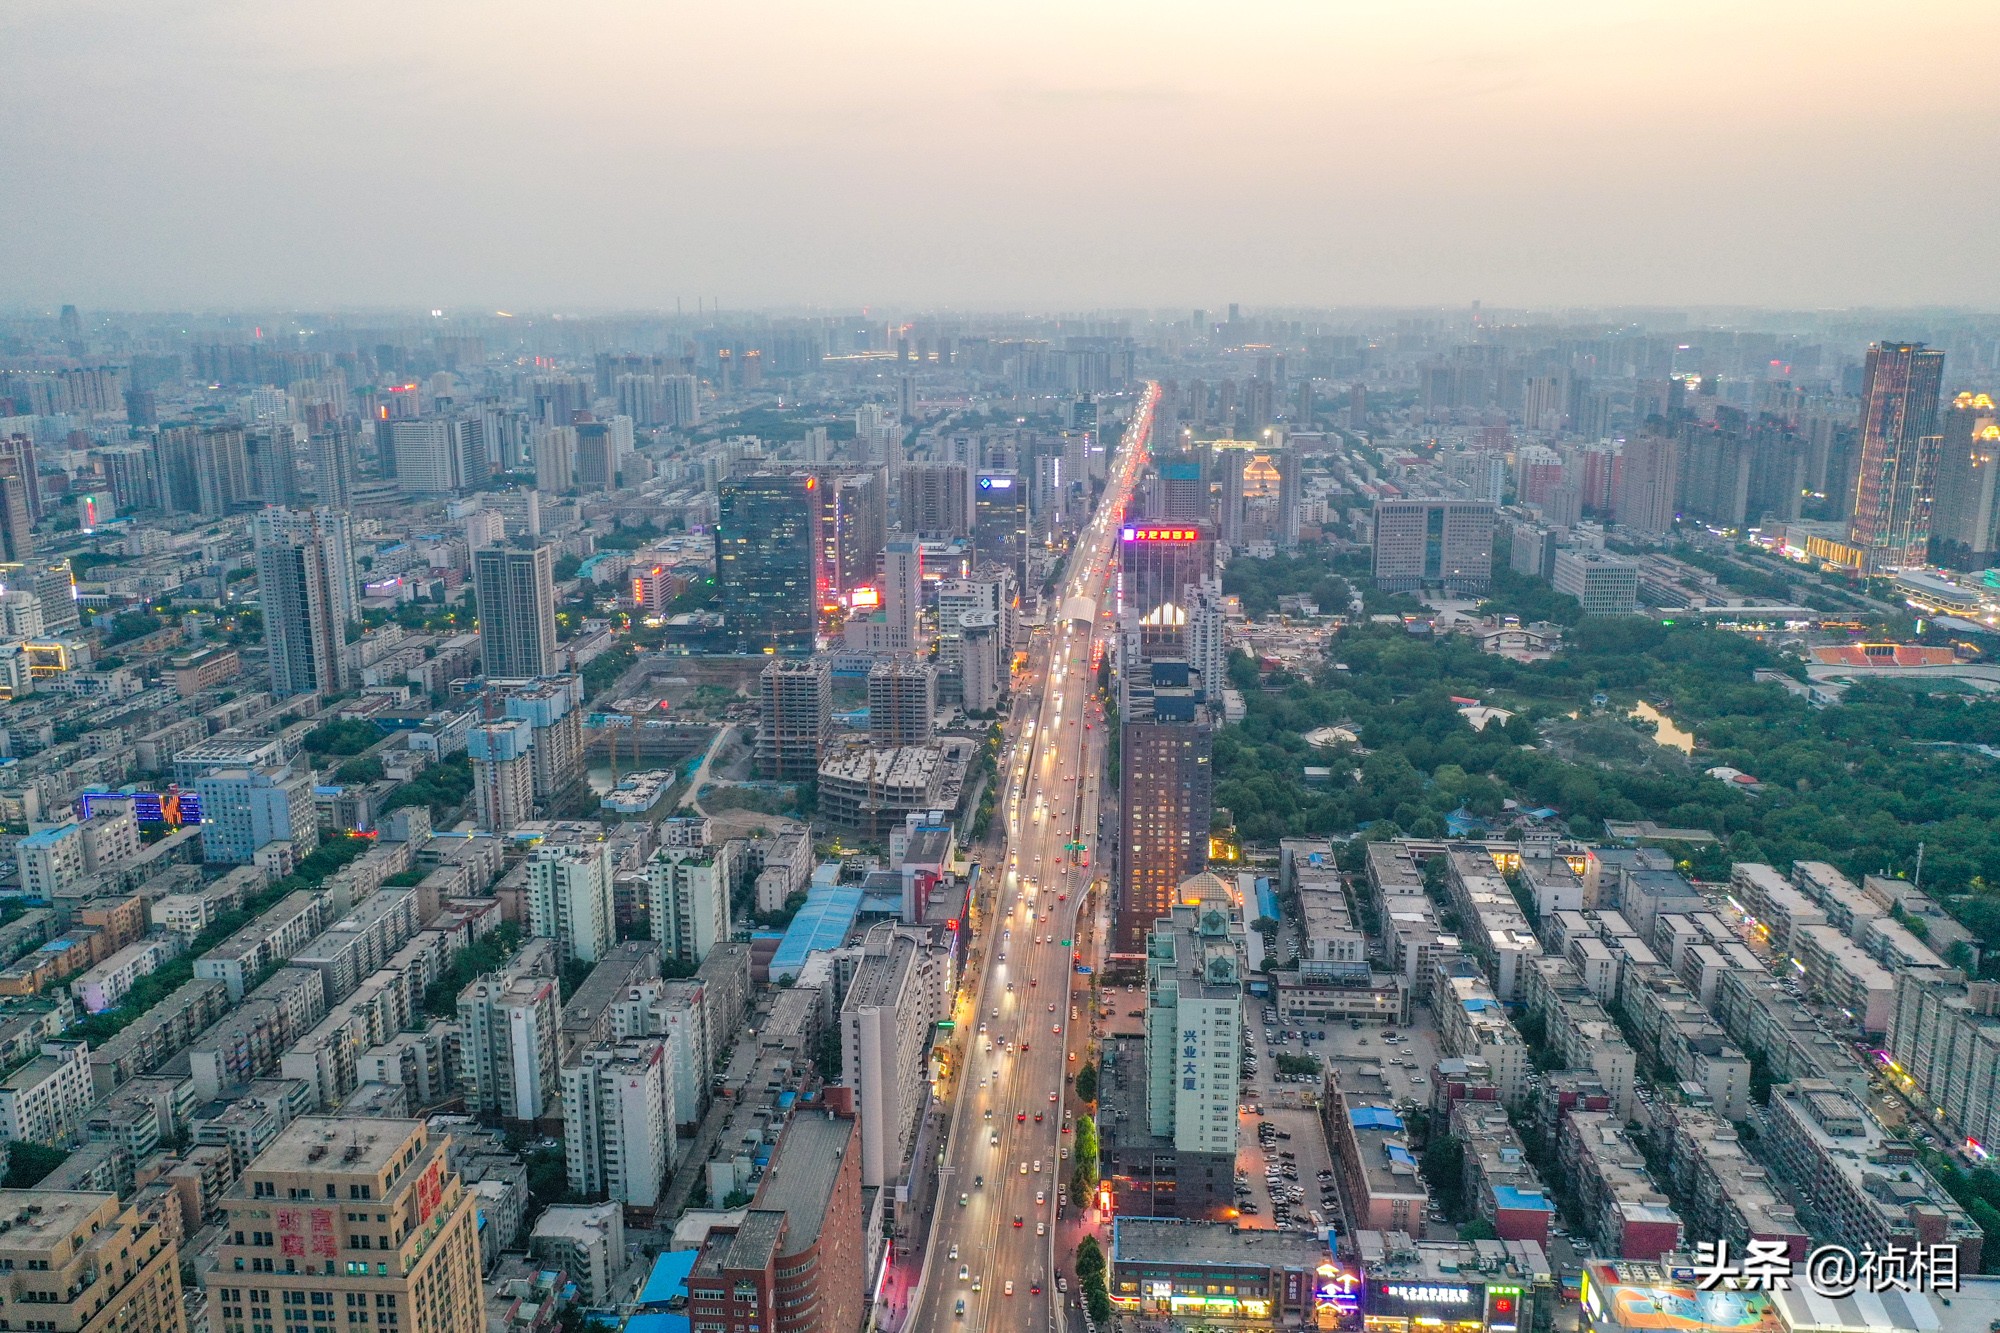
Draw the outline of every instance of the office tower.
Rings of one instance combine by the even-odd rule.
[[[1245,470],[1250,458],[1249,452],[1241,449],[1233,448],[1217,451],[1215,464],[1220,482],[1216,516],[1219,544],[1232,551],[1244,546],[1245,500]]]
[[[676,1125],[669,1043],[658,1036],[636,1036],[583,1048],[566,1062],[560,1072],[567,1176],[571,1192],[584,1197],[600,1197],[634,1208],[649,1209],[658,1204],[671,1167]]]
[[[58,634],[80,630],[81,622],[73,571],[68,559],[64,558],[41,568],[32,574],[32,589],[41,605],[45,633]]]
[[[180,1273],[179,1225],[150,1220],[110,1191],[0,1190],[0,1212],[10,1223],[0,1240],[0,1270],[14,1275],[8,1299],[20,1327],[72,1333],[183,1333],[187,1328]]]
[[[1184,634],[1185,659],[1201,681],[1214,683],[1212,687],[1219,690],[1227,678],[1226,671],[1228,651],[1225,629],[1224,600],[1220,579],[1205,579],[1199,584],[1190,586],[1185,597],[1187,612]]]
[[[539,843],[529,855],[527,911],[530,934],[557,940],[562,960],[595,963],[616,943],[612,883],[612,866],[607,842],[595,841]]]
[[[1299,544],[1303,498],[1300,451],[1296,445],[1286,444],[1278,450],[1275,461],[1279,476],[1278,507],[1276,543],[1282,550],[1295,549]]]
[[[1435,499],[1380,500],[1375,507],[1374,572],[1378,588],[1388,591],[1414,591],[1428,584],[1440,586],[1453,595],[1483,593],[1490,584],[1495,507],[1491,502]]]
[[[1119,810],[1124,820],[1118,855],[1118,895],[1113,936],[1113,951],[1130,955],[1143,954],[1153,923],[1172,908],[1180,883],[1206,866],[1212,809],[1212,722],[1200,694],[1206,684],[1193,676],[1186,662],[1163,659],[1126,664],[1121,714]]]
[[[1944,354],[1918,343],[1880,343],[1871,345],[1865,364],[1860,425],[1860,461],[1848,541],[1863,550],[1869,569],[1921,566],[1927,561],[1935,478],[1943,441],[1939,433],[1939,401]]]
[[[930,1103],[929,1050],[936,1024],[950,1017],[951,954],[933,942],[928,930],[883,922],[869,928],[840,1013],[843,1080],[851,1090],[861,1138],[861,1182],[864,1187],[890,1185],[902,1179],[922,1115]]]
[[[348,625],[359,619],[358,592],[348,518],[344,512],[324,507],[308,510],[266,509],[253,517],[255,558],[274,696],[281,697],[310,692],[331,696],[350,684],[345,639]]]
[[[1019,476],[1011,473],[982,473],[977,478],[975,490],[973,545],[975,558],[981,562],[991,562],[1013,568],[1025,587],[1029,525],[1026,490]]]
[[[1637,612],[1639,567],[1638,562],[1611,556],[1599,551],[1583,549],[1558,549],[1553,556],[1550,578],[1554,591],[1576,598],[1586,616],[1632,614]]]
[[[245,442],[252,498],[265,504],[285,506],[299,503],[300,491],[293,425],[287,422],[275,421],[263,423],[246,433]]]
[[[938,462],[907,463],[899,472],[899,506],[898,525],[904,533],[940,538],[971,536],[971,526],[968,502],[970,487],[968,470],[963,464]]]
[[[884,615],[889,627],[890,650],[900,652],[922,652],[925,646],[920,637],[920,623],[923,595],[922,553],[920,543],[913,537],[900,537],[886,544],[883,557],[882,600]]]
[[[555,944],[530,942],[502,970],[469,982],[458,997],[459,1072],[469,1113],[529,1124],[540,1118],[551,1100],[558,1095],[557,1043],[559,1028],[559,991]]]
[[[204,773],[194,782],[202,814],[200,839],[205,863],[251,865],[260,849],[273,842],[290,841],[293,859],[301,859],[316,848],[319,838],[311,769],[282,764],[215,768]]]
[[[522,718],[476,724],[466,735],[474,780],[475,814],[478,830],[491,834],[506,833],[534,816],[534,763],[532,755],[533,728]]]
[[[937,689],[937,671],[931,662],[902,655],[873,663],[867,676],[870,740],[878,746],[927,745],[933,739]]]
[[[358,431],[353,425],[343,422],[332,422],[312,432],[309,445],[314,478],[314,492],[320,504],[344,511],[351,507],[358,473]]]
[[[621,462],[618,438],[609,422],[593,421],[575,425],[575,475],[577,488],[586,494],[616,490]]]
[[[2000,415],[1990,394],[1961,392],[1942,414],[1940,459],[1936,488],[1935,529],[1943,556],[1951,565],[1972,570],[1987,568],[2000,559],[2000,463]]]
[[[716,944],[731,938],[731,897],[735,884],[746,876],[747,846],[742,840],[727,840],[700,847],[669,846],[656,850],[646,868],[649,887],[649,920],[653,939],[661,944],[664,957],[692,968],[703,962]]]
[[[800,660],[780,660],[767,663],[760,674],[760,725],[755,748],[758,771],[769,780],[798,782],[814,780],[832,729],[830,665],[824,658]]]
[[[581,699],[583,682],[576,674],[544,678],[508,692],[504,704],[504,716],[529,723],[534,798],[545,807],[582,780],[584,772]]]
[[[1625,444],[1617,469],[1618,484],[1612,507],[1618,524],[1631,532],[1661,537],[1671,531],[1678,509],[1679,445],[1672,436],[1648,432],[1631,437]]]
[[[1150,1120],[1155,1135],[1172,1137],[1177,1153],[1235,1156],[1243,987],[1238,954],[1243,929],[1212,903],[1193,905],[1174,903],[1149,928],[1146,948],[1147,1000],[1145,1036]]]
[[[731,476],[720,483],[715,541],[719,601],[740,648],[807,654],[815,647],[821,590],[815,586],[824,552],[818,477],[814,474],[761,471]]]
[[[0,458],[0,554],[9,562],[23,563],[31,558],[35,549],[31,508],[29,495],[36,479],[22,473],[20,460],[11,458]]]
[[[473,552],[480,643],[485,675],[497,679],[529,679],[556,674],[559,662],[556,638],[553,545],[538,543],[530,546],[491,547]]]
[[[1155,521],[1198,521],[1207,519],[1210,514],[1209,486],[1200,464],[1192,460],[1176,459],[1159,463],[1154,476],[1148,479],[1149,500],[1146,507],[1146,518]]]
[[[859,1163],[861,1155],[857,1122],[849,1115],[814,1110],[795,1113],[787,1123],[743,1221],[710,1229],[686,1280],[689,1318],[697,1328],[732,1333],[783,1330],[787,1333],[851,1333],[862,1326],[868,1293]]]
[[[431,416],[377,421],[376,425],[378,450],[385,476],[395,476],[399,489],[409,494],[446,494],[480,482],[492,473],[481,420],[478,416]]]
[[[479,1333],[485,1326],[477,1206],[449,1161],[449,1136],[432,1137],[422,1120],[305,1115],[281,1130],[219,1201],[226,1218],[207,1288],[225,1333],[330,1328],[333,1315],[373,1312],[375,1327],[402,1333]],[[330,1322],[308,1324],[308,1308]]]
[[[1182,603],[1188,587],[1197,586],[1214,576],[1214,543],[1206,523],[1157,524],[1148,522],[1124,524],[1120,530],[1118,603],[1121,621],[1129,618],[1139,626],[1141,657],[1178,656],[1186,613]]]
[[[578,436],[576,427],[568,425],[543,425],[536,428],[533,447],[536,488],[554,495],[569,492],[576,484]]]

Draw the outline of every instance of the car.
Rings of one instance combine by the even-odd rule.
[[[1022,1215],[1015,1215],[1013,1222],[1013,1226],[1017,1229],[1023,1228],[1024,1222]]]
[[[989,1120],[993,1119],[993,1109],[990,1107],[985,1108],[983,1113],[984,1119]]]
[[[1004,1285],[1004,1296],[1011,1297],[1014,1293],[1014,1284],[1012,1280],[1007,1280]]]
[[[1047,1225],[1045,1221],[1038,1221],[1036,1231],[1038,1237],[1047,1235]],[[1037,1288],[1033,1294],[1039,1294],[1039,1288]]]
[[[974,1188],[983,1188],[983,1175],[975,1175],[974,1184]]]
[[[1057,1008],[1056,1004],[1050,1003],[1048,1007],[1050,1013],[1056,1012]]]
[[[1027,1116],[1025,1109],[1017,1111],[1017,1123],[1025,1123]]]
[[[963,1281],[968,1281],[970,1276],[969,1270],[969,1266],[961,1264],[958,1271],[958,1280]]]
[[[1038,1174],[1042,1171],[1042,1164],[1040,1159],[1036,1159],[1033,1164],[1034,1171]]]
[[[972,1290],[979,1293],[982,1290],[983,1280],[982,1276],[975,1274],[972,1281]]]
[[[1046,1202],[1046,1195],[1044,1190],[1037,1190],[1036,1195],[1036,1202],[1037,1206],[1043,1206]]]
[[[1024,1175],[1028,1173],[1028,1164],[1024,1161],[1020,1163],[1019,1173]]]
[[[958,1200],[959,1206],[963,1207],[968,1205],[969,1201],[969,1193],[961,1192]]]
[[[999,1136],[997,1131],[991,1131],[989,1138],[989,1143],[993,1146],[998,1146],[999,1142]]]
[[[1059,1091],[1050,1091],[1049,1098],[1050,1103],[1056,1103],[1059,1099]]]
[[[959,1257],[959,1247],[955,1242],[950,1248],[948,1255],[949,1260],[957,1260]]]
[[[1035,1114],[1034,1119],[1036,1123],[1043,1123],[1045,1118],[1045,1113],[1038,1110]]]
[[[955,1310],[955,1317],[963,1319],[966,1311],[966,1303],[965,1298],[961,1297],[956,1299]]]
[[[1032,987],[1036,987],[1038,984],[1038,979],[1031,977],[1028,984]]]
[[[1062,1031],[1061,1025],[1053,1025],[1051,1030],[1053,1035],[1060,1035]]]

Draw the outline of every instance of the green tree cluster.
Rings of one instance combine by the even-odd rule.
[[[1087,1311],[1094,1322],[1100,1324],[1107,1323],[1112,1315],[1108,1289],[1108,1265],[1099,1243],[1094,1236],[1086,1235],[1078,1244],[1075,1257],[1075,1266]]]

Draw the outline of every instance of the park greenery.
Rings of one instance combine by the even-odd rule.
[[[1243,840],[1268,843],[1282,836],[1442,836],[1447,815],[1462,812],[1502,827],[1521,811],[1552,808],[1554,825],[1580,837],[1601,837],[1605,820],[1645,820],[1712,833],[1716,843],[1673,846],[1697,878],[1722,879],[1734,861],[1827,860],[1851,875],[1913,873],[1923,844],[1923,883],[1982,938],[2000,938],[2000,789],[1992,747],[2000,746],[2000,701],[1863,682],[1838,707],[1815,708],[1775,684],[1752,682],[1758,667],[1798,673],[1798,663],[1748,635],[1636,617],[1578,620],[1556,659],[1525,664],[1481,653],[1471,637],[1414,632],[1402,623],[1348,625],[1337,634],[1327,662],[1307,674],[1263,673],[1245,656],[1232,659],[1230,681],[1246,698],[1246,718],[1216,735],[1216,805],[1229,811]],[[1627,716],[1644,700],[1696,738],[1693,758],[1654,742],[1651,725]],[[1512,711],[1513,718],[1476,731],[1459,712],[1464,697]],[[1333,724],[1351,728],[1360,745],[1316,750],[1302,736]],[[1759,779],[1754,789],[1706,776],[1716,766],[1732,766]],[[1329,769],[1323,780],[1307,782],[1306,767]]]

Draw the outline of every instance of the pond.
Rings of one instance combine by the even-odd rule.
[[[1694,749],[1694,738],[1692,733],[1681,729],[1672,720],[1645,701],[1638,701],[1627,716],[1654,723],[1656,727],[1655,737],[1657,744],[1677,749],[1691,757]]]

